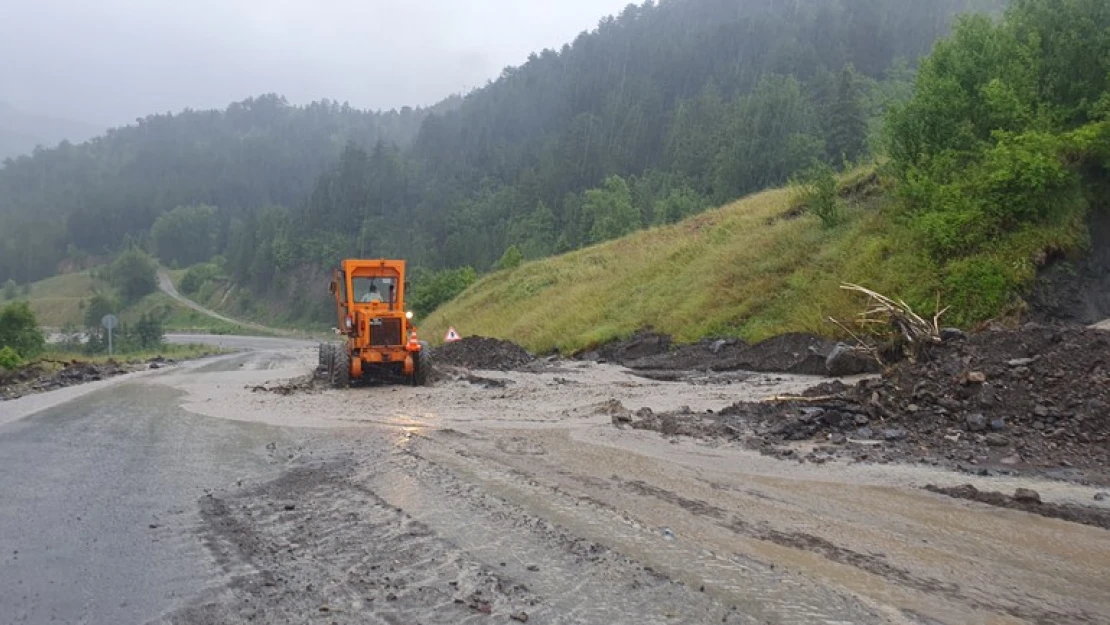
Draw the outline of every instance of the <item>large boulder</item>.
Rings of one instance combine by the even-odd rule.
[[[844,343],[837,343],[829,353],[825,361],[825,367],[828,375],[834,377],[841,377],[873,372],[877,365],[873,358],[859,350]]]

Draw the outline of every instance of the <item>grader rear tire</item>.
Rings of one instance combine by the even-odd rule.
[[[345,389],[350,387],[350,378],[351,362],[349,352],[344,348],[334,346],[332,352],[332,357],[329,375],[331,384],[334,388],[341,389]]]
[[[318,347],[318,368],[322,370],[327,370],[331,364],[332,356],[331,352],[334,346],[329,343],[320,343]]]

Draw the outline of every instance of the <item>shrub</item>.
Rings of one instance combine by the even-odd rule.
[[[36,319],[27,302],[18,302],[7,305],[0,313],[0,347],[9,347],[24,359],[29,359],[39,355],[45,347],[45,338],[38,328]]]
[[[944,281],[946,292],[945,301],[953,307],[953,321],[963,324],[991,318],[996,315],[1012,302],[1015,296],[1014,281],[1008,269],[1001,261],[988,257],[973,257],[954,261],[948,264]]]
[[[162,321],[158,317],[153,314],[144,314],[138,323],[135,324],[134,330],[135,340],[141,349],[154,349],[162,346],[164,339],[164,331]]]
[[[109,271],[111,284],[118,290],[120,296],[125,302],[132,303],[157,289],[156,265],[152,258],[140,249],[133,247],[120,255],[112,264]]]
[[[424,317],[432,313],[435,309],[456,297],[477,280],[477,272],[470,267],[463,268],[419,275],[415,278],[412,290],[407,297],[409,304],[416,314]]]
[[[200,291],[203,286],[210,280],[219,274],[219,270],[216,264],[212,263],[203,263],[191,267],[187,270],[182,279],[180,284],[180,288],[183,293],[190,294],[194,294]]]
[[[842,205],[839,195],[839,184],[834,170],[828,164],[821,162],[813,165],[793,180],[796,191],[798,203],[805,207],[807,211],[817,216],[825,227],[832,228],[843,221]]]
[[[512,245],[505,252],[495,267],[499,270],[505,270],[514,269],[518,267],[523,263],[524,257],[518,246]]]
[[[6,346],[0,349],[0,369],[13,370],[21,366],[25,362],[16,351],[11,346]]]

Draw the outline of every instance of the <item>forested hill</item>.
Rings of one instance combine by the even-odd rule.
[[[111,254],[129,240],[139,240],[160,215],[179,205],[204,204],[219,206],[228,218],[268,205],[295,205],[308,195],[320,174],[335,162],[346,144],[373,145],[380,140],[405,146],[411,142],[428,111],[413,109],[380,113],[364,111],[326,100],[301,107],[290,106],[279,96],[267,95],[232,104],[223,111],[186,111],[176,114],[152,115],[77,146],[66,141],[54,149],[38,149],[31,155],[5,160],[0,175],[0,281],[11,277],[21,281],[52,275],[64,258]],[[440,106],[445,109],[458,103],[452,98]]]
[[[342,254],[401,256],[422,267],[492,267],[506,251],[535,258],[617,236],[646,225],[673,222],[708,206],[784,180],[817,159],[837,164],[866,157],[875,121],[891,101],[909,98],[911,69],[961,10],[997,10],[1005,0],[671,0],[630,7],[557,51],[542,51],[480,90],[435,112],[366,113],[327,103],[296,109],[271,96],[250,100],[223,111],[152,117],[82,146],[64,146],[7,164],[0,174],[0,279],[26,280],[55,272],[63,259],[116,252],[129,241],[140,241],[168,263],[188,263],[198,252],[223,254],[227,273],[259,294],[276,287],[295,266],[329,263]],[[162,224],[160,242],[148,232],[171,208],[205,204],[198,209],[183,208]]]
[[[294,216],[294,232],[352,233],[345,243],[332,238],[332,244],[364,254],[405,255],[422,266],[490,268],[511,246],[530,259],[609,239],[643,226],[674,221],[699,210],[781,182],[816,159],[838,164],[866,157],[874,123],[889,102],[910,97],[913,66],[950,27],[954,15],[964,10],[1000,11],[1004,1],[921,0],[673,0],[630,7],[560,49],[533,54],[523,66],[506,69],[497,81],[467,97],[457,111],[425,120],[411,152],[352,152],[318,184],[306,213]]]

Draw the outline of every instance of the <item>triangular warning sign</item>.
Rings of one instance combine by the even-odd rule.
[[[448,331],[445,336],[444,341],[448,343],[460,341],[461,337],[460,336],[454,327],[450,327]]]

